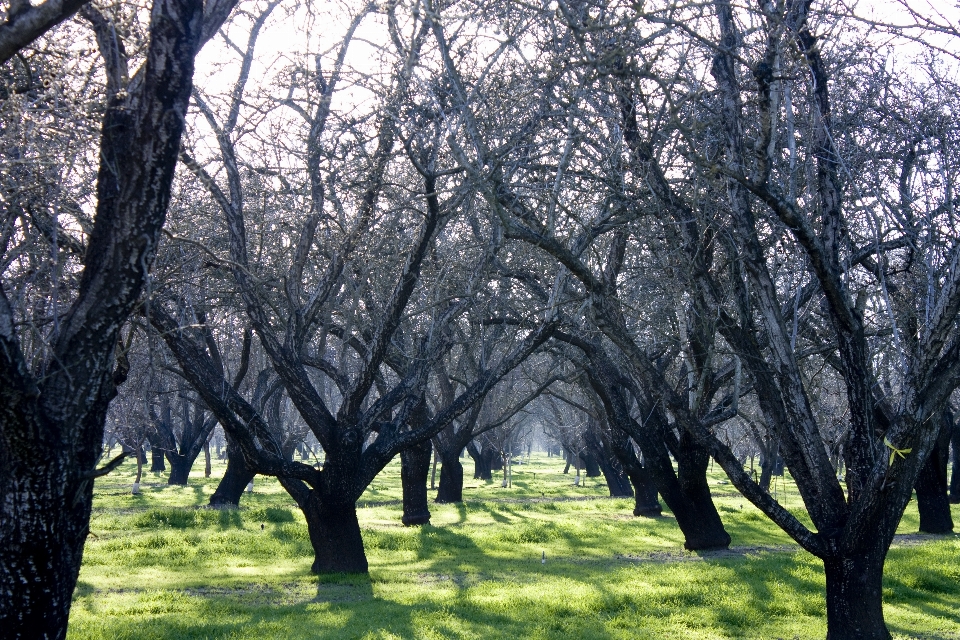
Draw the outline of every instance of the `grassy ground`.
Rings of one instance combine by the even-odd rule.
[[[535,454],[531,464],[515,466],[513,488],[467,479],[464,505],[432,505],[432,525],[409,529],[401,526],[399,464],[392,464],[378,477],[360,502],[359,514],[370,566],[370,577],[317,578],[309,573],[312,554],[303,518],[274,480],[258,477],[254,494],[245,494],[239,512],[203,509],[224,467],[216,464],[211,480],[194,473],[189,487],[167,487],[164,478],[147,474],[139,496],[130,495],[134,464],[98,481],[91,530],[71,617],[70,640],[176,638],[382,638],[809,638],[825,636],[822,568],[729,486],[719,469],[711,475],[718,506],[734,542],[730,551],[698,554],[682,552],[682,538],[671,516],[646,520],[632,517],[632,500],[609,499],[602,479],[588,479],[585,487],[573,487],[560,459]],[[887,562],[884,590],[886,622],[897,637],[960,639],[960,536],[916,536],[918,518],[912,502]],[[777,494],[794,512],[805,516],[794,485],[778,480]],[[954,507],[954,519],[960,526],[960,508]]]

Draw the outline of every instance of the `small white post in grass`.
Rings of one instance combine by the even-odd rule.
[[[545,551],[546,550],[542,551],[542,556],[541,563],[544,564],[545,564]]]
[[[254,487],[254,482],[252,479],[247,486],[247,492],[249,493],[253,493]]]

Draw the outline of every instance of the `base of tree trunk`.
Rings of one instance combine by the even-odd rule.
[[[441,458],[440,482],[435,502],[441,504],[459,503],[463,502],[463,467],[459,460],[456,456],[447,457]]]
[[[678,479],[682,497],[673,504],[668,504],[676,517],[678,525],[685,536],[685,548],[689,550],[725,549],[729,547],[731,539],[724,527],[711,495],[706,475],[710,459],[709,453],[703,448],[696,444],[688,434],[684,433],[681,437],[680,448],[678,454]]]
[[[167,459],[170,463],[170,474],[168,478],[168,485],[177,485],[182,486],[188,484],[189,474],[192,468],[195,458],[191,460],[177,454],[173,454]]]
[[[369,570],[357,517],[355,505],[333,505],[323,503],[318,495],[314,494],[307,501],[302,509],[307,521],[308,529],[315,556],[311,571],[318,574],[337,573],[368,573]]]
[[[953,532],[954,526],[948,494],[947,471],[952,421],[945,421],[936,442],[926,461],[922,467],[915,483],[915,489],[920,520],[919,530],[925,533],[940,534]]]
[[[428,506],[427,480],[429,473],[430,462],[432,451],[431,443],[429,440],[401,452],[401,471],[403,512],[402,523],[407,526],[422,525],[430,522],[430,512]]]
[[[234,455],[230,455],[225,473],[209,501],[209,506],[220,508],[234,508],[239,507],[239,502],[247,486],[253,479],[255,474],[246,464],[241,454],[238,450]]]
[[[3,470],[10,473],[0,498],[0,522],[4,523],[0,545],[0,608],[0,637],[13,639],[47,638],[60,640],[65,637],[73,592],[77,581],[92,503],[92,483],[78,483],[65,487],[60,479],[69,462],[62,460],[44,460],[42,464],[8,466]]]
[[[655,486],[650,478],[642,477],[638,477],[639,474],[634,473],[630,475],[630,480],[634,487],[635,499],[635,507],[632,515],[639,517],[660,517],[662,514],[662,507],[658,498],[658,493]]]
[[[164,455],[162,451],[153,445],[151,451],[151,465],[150,472],[162,472],[166,470],[164,459]]]
[[[891,636],[884,622],[882,608],[882,581],[883,559],[882,555],[878,558],[865,557],[825,560],[827,619],[827,640],[890,640]]]

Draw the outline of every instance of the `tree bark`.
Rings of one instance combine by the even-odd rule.
[[[952,420],[945,416],[942,427],[933,448],[921,469],[915,485],[915,489],[920,520],[919,531],[926,533],[941,534],[953,531],[954,525],[951,514],[951,509],[947,491],[947,473],[948,453],[952,424]]]
[[[656,487],[648,473],[643,467],[639,467],[639,469],[629,472],[628,476],[634,488],[635,500],[635,506],[633,514],[639,517],[660,517],[662,514],[662,507],[659,501]]]
[[[891,636],[885,625],[882,610],[882,577],[885,553],[879,551],[824,561],[826,584],[827,627],[827,640],[889,640]]]
[[[726,531],[712,498],[706,476],[710,458],[706,449],[696,444],[690,434],[683,432],[680,438],[680,446],[676,453],[679,485],[684,499],[671,506],[678,523],[685,535],[685,548],[692,550],[718,548],[727,548],[732,540]]]
[[[122,379],[113,372],[119,333],[140,299],[164,220],[191,90],[194,58],[201,45],[203,3],[196,0],[157,0],[153,3],[149,44],[134,87],[114,87],[105,111],[100,148],[96,214],[80,276],[77,299],[63,319],[42,379],[33,376],[22,351],[9,302],[0,286],[0,595],[0,626],[4,638],[64,638],[89,524],[96,465],[101,452],[107,407]]]
[[[442,504],[451,503],[459,503],[463,502],[463,467],[460,461],[459,456],[455,453],[454,455],[441,458],[440,482],[435,502]]]
[[[54,457],[43,460],[43,465],[9,468],[2,520],[4,530],[15,523],[22,533],[14,540],[4,532],[5,544],[0,546],[0,583],[5,591],[0,606],[0,621],[6,638],[65,638],[72,594],[78,576],[92,501],[92,491],[83,486],[64,486],[70,462],[65,456],[54,453]]]
[[[951,445],[952,453],[952,470],[949,501],[954,504],[960,503],[960,420],[952,425]]]
[[[633,514],[639,517],[658,517],[662,515],[662,508],[658,499],[658,494],[656,486],[650,473],[640,461],[637,456],[632,443],[625,437],[620,438],[614,433],[611,449],[634,487],[635,506]]]
[[[589,450],[584,450],[580,455],[582,466],[585,471],[586,477],[593,478],[601,476],[601,467],[595,454]]]
[[[475,470],[474,471],[474,479],[492,480],[492,458],[496,456],[492,449],[485,449],[482,451],[472,442],[467,445],[467,450],[469,454],[474,461]]]
[[[166,470],[163,451],[155,445],[151,443],[151,465],[150,472],[162,472]]]
[[[623,471],[612,464],[605,464],[601,468],[608,486],[608,489],[611,497],[634,497],[634,492],[629,479]]]
[[[184,456],[174,451],[168,451],[167,456],[170,466],[170,474],[168,480],[168,485],[187,485],[190,472],[195,461],[199,454],[199,452],[192,456]]]
[[[205,465],[204,474],[205,478],[209,478],[212,472],[211,463],[211,459],[210,444],[209,439],[204,443],[204,447]]]
[[[427,482],[432,452],[432,443],[428,440],[401,451],[401,475],[403,503],[403,510],[402,523],[406,526],[420,525],[430,523],[430,514],[428,506]]]
[[[238,507],[240,499],[247,486],[253,479],[255,475],[254,471],[250,468],[237,445],[227,435],[227,449],[228,461],[225,473],[209,502],[210,506],[223,508]]]
[[[333,504],[323,501],[317,491],[311,491],[309,497],[301,507],[307,521],[309,535],[315,554],[315,559],[311,569],[313,573],[368,573],[368,566],[356,512],[355,504]]]

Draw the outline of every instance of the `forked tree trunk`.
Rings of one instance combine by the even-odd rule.
[[[877,550],[864,554],[824,561],[826,585],[827,625],[827,640],[889,640],[891,636],[884,623],[882,607],[882,575],[885,555]]]
[[[309,535],[315,554],[315,559],[311,569],[313,573],[368,573],[368,566],[356,512],[355,504],[333,504],[322,500],[317,491],[311,491],[309,497],[301,507],[307,522]]]
[[[442,504],[449,503],[459,503],[463,501],[463,467],[458,456],[455,454],[451,456],[441,458],[440,482],[435,502]]]
[[[247,464],[239,448],[228,438],[227,446],[228,460],[226,471],[216,490],[210,499],[209,505],[216,507],[238,507],[240,499],[247,486],[253,479],[255,474]]]
[[[430,514],[428,506],[427,481],[432,451],[431,441],[427,440],[401,452],[401,472],[403,512],[402,523],[407,526],[427,524],[430,520]]]

